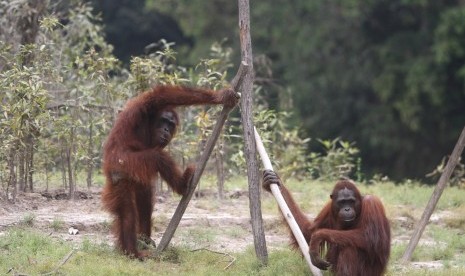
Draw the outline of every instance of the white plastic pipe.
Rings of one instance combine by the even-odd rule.
[[[321,276],[322,274],[320,270],[312,264],[309,253],[309,247],[300,229],[284,199],[277,184],[271,184],[270,187],[272,193],[276,199],[280,209],[284,216],[294,236],[295,237],[304,257],[308,264],[313,275],[317,276]],[[273,170],[271,162],[267,153],[265,149],[262,141],[255,127],[254,130],[257,150],[261,158],[264,168],[268,170]]]

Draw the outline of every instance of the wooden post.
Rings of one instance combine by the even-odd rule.
[[[156,250],[155,254],[158,255],[167,247],[173,236],[196,188],[208,160],[211,154],[229,113],[234,107],[223,107],[215,125],[211,135],[206,144],[205,149],[196,164],[196,169],[193,176],[190,180],[188,192],[182,197],[172,218]],[[237,91],[247,71],[246,68],[249,66],[244,62],[242,62],[236,75],[231,84],[232,88]]]
[[[412,255],[414,250],[417,245],[422,234],[441,196],[443,191],[451,176],[456,166],[463,151],[465,144],[465,127],[464,127],[450,157],[431,197],[417,226],[414,232],[406,250],[401,260],[403,263],[410,261]]]
[[[244,141],[244,149],[247,166],[249,193],[249,200],[252,228],[256,255],[262,264],[267,264],[268,260],[268,256],[261,212],[261,202],[259,180],[259,176],[254,135],[252,94],[254,77],[252,48],[250,32],[250,25],[249,4],[249,0],[238,0],[239,14],[240,44],[241,42],[241,59],[245,61],[250,65],[242,85],[242,90],[241,111],[243,131]]]
[[[275,198],[281,211],[287,222],[293,234],[296,239],[300,249],[313,275],[317,276],[321,276],[322,274],[320,270],[312,264],[309,253],[309,247],[292,213],[286,203],[283,197],[277,184],[271,184],[270,187],[271,191]],[[258,152],[261,158],[264,168],[268,170],[273,170],[272,164],[266,151],[262,141],[256,129],[254,129],[255,138]]]

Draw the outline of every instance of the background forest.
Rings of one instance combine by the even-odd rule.
[[[340,138],[353,142],[360,151],[363,171],[371,175],[378,173],[398,180],[404,178],[423,178],[437,166],[445,155],[449,154],[465,122],[465,39],[465,6],[463,1],[404,0],[292,1],[251,1],[251,28],[256,68],[256,84],[261,86],[261,94],[272,109],[293,113],[292,120],[288,121],[292,126],[302,126],[302,136],[314,139],[308,146],[309,152],[321,151],[321,146],[315,138],[328,139]],[[162,38],[176,43],[175,48],[179,53],[178,60],[181,64],[194,65],[200,57],[206,57],[213,42],[224,41],[223,45],[233,48],[232,61],[239,62],[236,5],[235,1],[219,0],[206,1],[198,0],[160,1],[146,0],[132,1],[116,0],[95,1],[97,10],[102,12],[108,41],[115,46],[115,55],[125,62],[133,55],[143,54],[145,46]]]
[[[274,1],[251,1],[251,28],[256,74],[255,112],[257,125],[261,130],[280,171],[287,176],[332,178],[344,173],[359,180],[385,175],[395,180],[410,178],[425,179],[426,174],[437,171],[442,159],[451,152],[465,121],[465,4],[461,1],[394,0],[351,1]],[[225,0],[154,1],[150,0],[94,0],[89,3],[73,0],[19,0],[0,2],[0,166],[0,180],[4,189],[34,190],[34,175],[39,175],[47,186],[50,177],[58,175],[72,195],[78,177],[86,178],[89,188],[100,165],[102,144],[115,116],[126,100],[156,84],[187,84],[218,89],[226,85],[240,60],[236,3]],[[204,140],[214,119],[215,109],[183,110],[182,134],[172,148],[183,163],[192,162],[199,151],[198,141]],[[222,176],[245,170],[238,114],[233,114],[211,165]]]

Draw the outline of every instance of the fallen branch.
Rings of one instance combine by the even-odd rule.
[[[204,250],[209,252],[226,256],[230,258],[230,260],[229,264],[225,267],[224,266],[223,270],[227,270],[236,260],[236,258],[228,253],[221,252],[212,250],[205,247],[203,248],[195,249],[190,252],[194,252]]]
[[[59,269],[68,261],[75,252],[74,248],[73,250],[68,253],[62,260],[60,263],[53,271],[43,274],[41,275],[51,275],[56,274]]]
[[[190,181],[188,186],[189,188],[187,193],[182,197],[172,218],[156,250],[155,254],[158,255],[167,247],[173,236],[188,205],[194,193],[201,176],[205,168],[207,162],[211,154],[229,113],[234,107],[226,107],[224,106],[219,115],[216,124],[201,156],[196,164],[196,169],[193,176]],[[246,75],[248,66],[246,62],[242,62],[236,75],[231,82],[231,86],[234,91],[238,91],[243,78]]]
[[[276,199],[280,209],[290,228],[293,234],[296,239],[300,249],[313,275],[322,275],[321,271],[316,267],[312,264],[309,253],[309,247],[300,229],[284,199],[277,184],[271,184],[270,187],[272,193]],[[273,170],[271,162],[265,149],[262,141],[256,129],[254,127],[254,131],[257,149],[262,160],[263,165],[265,169],[269,170]]]

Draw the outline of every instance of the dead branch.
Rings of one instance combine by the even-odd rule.
[[[75,249],[73,249],[64,257],[60,263],[53,271],[43,274],[41,275],[49,275],[56,274],[56,273],[71,257],[75,252]]]
[[[203,250],[213,253],[223,255],[229,257],[230,261],[228,265],[227,266],[223,268],[223,270],[227,270],[236,260],[236,258],[228,253],[216,251],[209,249],[206,247],[204,247],[202,248],[195,249],[190,251],[193,252],[195,252]]]

